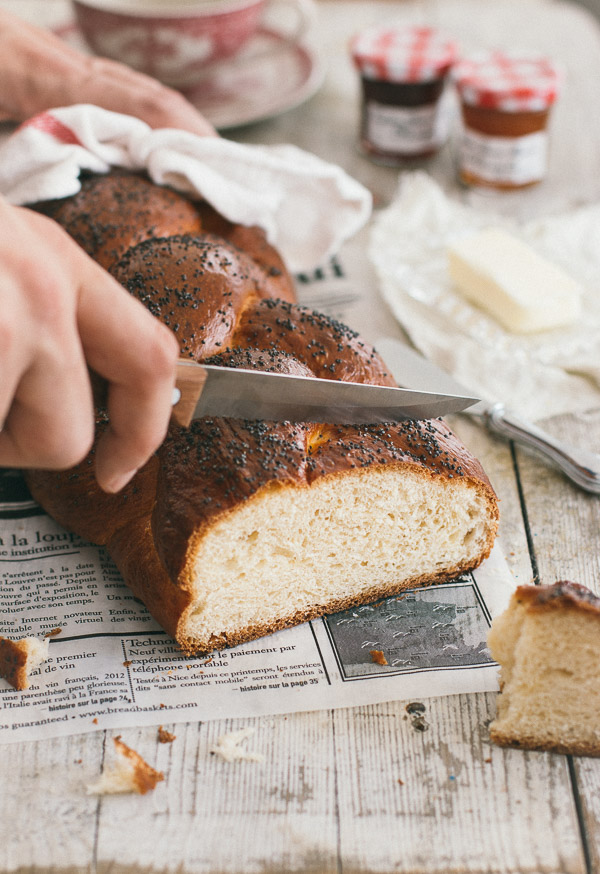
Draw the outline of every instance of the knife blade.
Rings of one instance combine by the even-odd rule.
[[[385,386],[378,386],[255,370],[206,365],[185,360],[178,363],[172,418],[179,424],[187,427],[193,419],[207,416],[228,417],[258,420],[358,424],[370,424],[408,419],[428,419],[459,411],[478,401],[474,397],[435,392],[411,390]]]
[[[559,468],[579,487],[593,494],[600,494],[600,456],[588,450],[559,441],[538,427],[507,410],[502,402],[481,401],[461,411],[480,418],[491,432],[508,439],[512,439],[541,453]],[[409,386],[415,389],[469,395],[470,391],[448,373],[400,341],[390,338],[382,338],[375,344],[378,351],[384,359],[399,385]]]

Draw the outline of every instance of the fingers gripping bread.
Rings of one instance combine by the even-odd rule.
[[[172,426],[159,453],[118,496],[101,494],[93,477],[93,454],[74,470],[65,473],[33,472],[28,477],[33,496],[62,524],[94,542],[106,544],[129,586],[185,650],[203,652],[236,644],[319,615],[385,596],[415,585],[444,581],[478,565],[489,554],[497,527],[498,511],[495,495],[482,468],[441,420],[355,427],[215,419],[196,420],[188,430]],[[394,384],[381,358],[353,330],[293,303],[293,284],[262,237],[258,242],[251,229],[237,229],[213,218],[215,232],[189,233],[178,228],[167,237],[139,240],[109,267],[113,275],[177,333],[183,356],[221,364],[377,384]],[[211,210],[198,206],[203,222]],[[242,250],[232,240],[248,244]]]

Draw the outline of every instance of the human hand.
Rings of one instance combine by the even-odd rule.
[[[214,128],[180,93],[163,85],[156,80],[115,61],[86,55],[70,47],[53,33],[36,27],[5,11],[0,9],[0,121],[23,121],[40,112],[61,106],[86,103],[139,118],[154,128],[170,127],[184,130],[200,135],[216,135]]]
[[[71,468],[88,454],[94,438],[94,410],[88,367],[108,381],[107,404],[110,423],[98,443],[95,455],[96,475],[99,485],[109,493],[120,490],[162,442],[169,422],[178,348],[175,336],[108,274],[85,254],[55,222],[32,211],[11,205],[0,199],[0,426],[0,467]]]

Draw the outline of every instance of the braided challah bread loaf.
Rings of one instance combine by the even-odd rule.
[[[481,466],[441,419],[356,427],[204,418],[187,429],[173,425],[160,451],[119,495],[103,494],[95,483],[93,453],[75,469],[65,472],[30,471],[27,481],[35,498],[55,519],[87,540],[106,545],[128,585],[186,652],[206,652],[233,645],[312,618],[396,593],[416,585],[445,581],[477,566],[489,553],[497,530],[498,502]],[[177,334],[183,356],[223,365],[385,385],[395,384],[379,355],[353,331],[336,321],[294,304],[294,286],[281,260],[259,229],[234,227],[205,205],[153,186],[140,175],[122,173],[87,179],[80,195],[60,203],[37,205],[64,225],[93,257],[101,257],[113,276]],[[145,208],[123,208],[143,195]],[[99,410],[98,433],[105,426],[105,415]]]

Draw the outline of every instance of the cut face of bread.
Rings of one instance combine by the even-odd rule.
[[[388,469],[325,477],[304,488],[290,487],[268,488],[214,525],[200,538],[186,569],[193,600],[185,625],[185,636],[203,643],[203,649],[230,637],[236,639],[243,630],[261,625],[276,628],[288,623],[290,615],[301,619],[321,613],[340,610],[364,600],[381,597],[415,585],[459,574],[462,568],[471,567],[488,545],[489,495],[469,482],[459,482],[452,488],[445,482],[392,466]]]
[[[492,656],[501,665],[501,688],[496,719],[490,724],[490,738],[499,745],[592,756],[600,756],[600,599],[583,586],[563,581],[550,586],[527,586],[517,588],[506,611],[493,622],[488,641]]]

